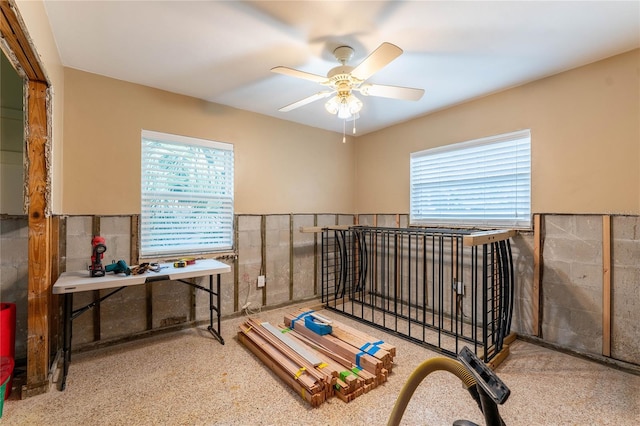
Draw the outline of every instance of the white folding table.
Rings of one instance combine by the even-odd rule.
[[[195,264],[177,268],[170,264],[160,264],[159,272],[148,271],[140,275],[107,274],[102,277],[91,277],[88,270],[67,272],[62,273],[53,287],[53,294],[59,294],[64,295],[64,311],[63,372],[61,384],[61,390],[65,389],[71,355],[72,321],[80,315],[126,287],[159,281],[178,281],[209,293],[210,311],[210,322],[208,329],[211,333],[220,343],[225,344],[220,332],[220,274],[230,272],[230,266],[212,259],[203,260],[197,260]],[[73,294],[77,292],[107,289],[115,289],[104,296],[80,308],[73,310]],[[209,288],[193,283],[186,279],[209,276]],[[217,329],[213,327],[213,311],[217,312]],[[213,286],[213,275],[217,276],[217,287],[215,292]],[[216,296],[216,304],[214,305],[213,296]]]

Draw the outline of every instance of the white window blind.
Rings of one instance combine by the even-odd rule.
[[[412,153],[410,159],[411,188],[410,193],[410,224],[415,225],[432,225],[530,228],[531,222],[531,167],[530,130],[515,132]]]
[[[233,240],[234,188],[234,153],[232,144],[204,140],[142,130],[141,216],[140,221],[140,257],[144,258],[212,252],[231,249]]]

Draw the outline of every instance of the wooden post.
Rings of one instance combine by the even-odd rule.
[[[290,213],[289,228],[289,301],[293,300],[294,294],[293,295],[294,289],[294,241],[293,237],[294,227],[294,217],[292,213]]]
[[[130,219],[130,256],[129,265],[136,265],[140,264],[138,255],[139,253],[139,234],[138,230],[139,226],[139,215],[132,215]]]
[[[602,322],[603,331],[602,354],[607,357],[611,356],[611,215],[604,215],[602,218],[602,255],[603,275]]]
[[[542,337],[542,320],[541,315],[542,305],[541,300],[542,294],[541,290],[542,282],[543,260],[543,235],[541,215],[536,213],[534,216],[534,259],[533,282],[532,294],[533,334],[538,337]]]
[[[261,219],[261,275],[264,275],[266,277],[267,272],[266,269],[266,216],[262,214]],[[267,299],[266,286],[262,288],[262,304],[264,307],[267,303]]]
[[[51,298],[51,263],[50,218],[46,217],[47,200],[47,184],[46,148],[48,137],[46,104],[47,94],[47,86],[44,82],[28,81],[27,105],[28,113],[27,152],[29,168],[28,179],[28,194],[29,198],[28,213],[29,218],[28,243],[28,296],[27,381],[22,392],[27,396],[36,395],[47,391],[49,386],[48,377],[49,355],[49,305]]]
[[[7,55],[16,69],[22,70],[26,79],[27,100],[26,105],[26,130],[28,175],[27,181],[29,229],[28,234],[28,286],[27,307],[28,311],[27,364],[27,378],[22,390],[23,398],[46,392],[49,387],[47,376],[49,361],[49,307],[52,281],[51,256],[51,243],[49,208],[47,198],[48,190],[47,145],[49,141],[49,118],[47,114],[47,79],[39,61],[39,57],[33,48],[16,9],[8,0],[0,0],[0,32],[6,47],[12,54]]]
[[[318,276],[320,272],[318,270],[318,239],[317,234],[314,234],[314,285],[313,283],[314,289],[314,295],[318,295]],[[318,223],[317,218],[317,214],[314,214],[314,227],[317,227]]]
[[[239,227],[239,216],[235,214],[234,221],[234,241],[233,246],[236,252],[236,257],[235,255],[233,260],[234,278],[234,289],[233,293],[234,301],[234,312],[238,312],[240,308],[239,303]]]
[[[21,22],[16,12],[8,0],[0,0],[0,28],[3,38],[6,42],[8,47],[15,56],[18,63],[29,81],[40,82],[46,85],[46,77],[40,64],[37,53],[32,49],[30,41],[25,31],[22,27]]]

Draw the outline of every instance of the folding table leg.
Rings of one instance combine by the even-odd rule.
[[[66,384],[66,380],[71,359],[72,324],[73,294],[74,293],[64,293],[64,317],[63,340],[63,369],[60,389],[65,391]]]
[[[219,274],[216,274],[217,280],[217,292],[214,293],[213,288],[213,278],[212,274],[209,278],[209,292],[210,314],[210,324],[208,329],[211,333],[220,343],[224,345],[224,340],[220,333],[221,328],[220,299],[221,279]],[[213,328],[213,311],[215,310],[217,314],[217,330]],[[218,304],[214,305],[213,300],[213,296],[215,293],[217,303]]]

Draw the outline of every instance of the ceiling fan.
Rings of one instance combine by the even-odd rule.
[[[367,79],[387,65],[403,53],[402,49],[390,43],[384,42],[356,67],[345,65],[354,56],[354,50],[349,46],[339,46],[333,52],[334,56],[342,64],[331,69],[326,77],[282,66],[278,66],[271,69],[272,72],[312,81],[327,86],[329,90],[325,90],[283,107],[278,111],[287,112],[315,101],[336,95],[325,103],[325,110],[345,120],[358,118],[358,114],[362,106],[362,102],[353,95],[354,91],[366,96],[375,96],[396,99],[418,101],[424,93],[423,89],[365,83]]]

